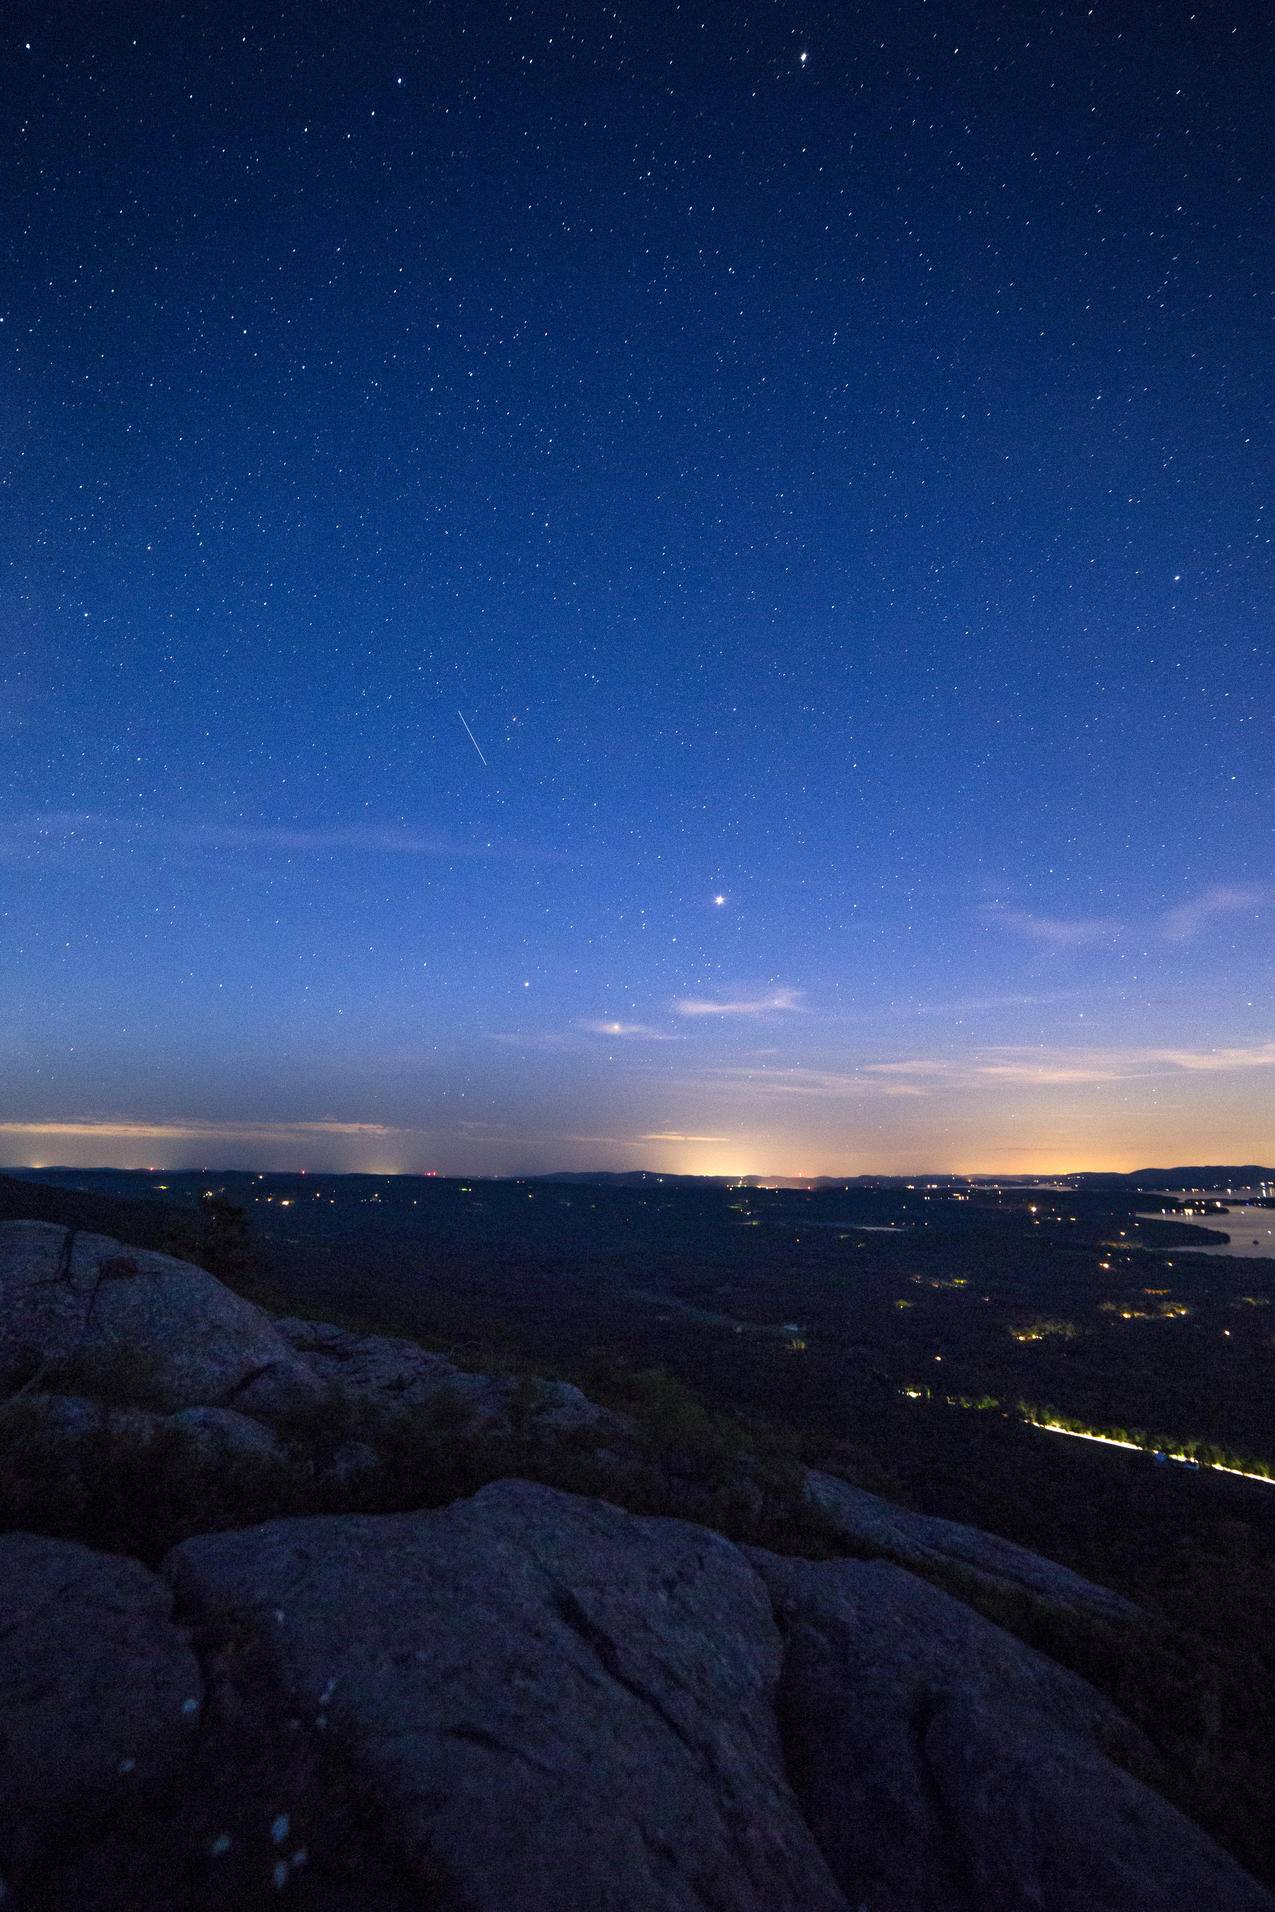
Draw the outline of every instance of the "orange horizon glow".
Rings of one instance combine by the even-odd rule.
[[[1238,1140],[1233,1129],[1206,1137],[1130,1122],[1134,1140],[1092,1137],[1088,1146],[1057,1141],[1028,1146],[990,1136],[927,1141],[925,1137],[846,1141],[812,1140],[778,1130],[699,1137],[666,1132],[588,1138],[504,1134],[490,1138],[356,1122],[225,1123],[84,1118],[0,1123],[0,1153],[23,1170],[112,1168],[159,1173],[198,1169],[255,1170],[259,1172],[497,1177],[543,1174],[552,1170],[614,1172],[628,1170],[728,1178],[773,1176],[798,1181],[857,1176],[987,1176],[1017,1180],[1190,1164],[1270,1164],[1275,1157],[1275,1137]]]

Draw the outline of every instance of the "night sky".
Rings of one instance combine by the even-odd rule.
[[[1275,903],[1270,582],[1272,64],[1262,8],[1220,4],[564,5],[298,5],[51,6],[5,10],[0,541],[0,1161],[510,1172],[585,1166],[731,1171],[1036,1170],[1275,1158]]]

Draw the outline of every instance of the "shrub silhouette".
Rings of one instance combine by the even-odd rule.
[[[40,1384],[46,1392],[87,1397],[112,1406],[162,1409],[170,1404],[164,1378],[163,1362],[154,1350],[128,1343],[118,1342],[97,1345],[72,1354],[44,1369]]]

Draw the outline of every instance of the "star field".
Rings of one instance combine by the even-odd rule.
[[[1133,1166],[1153,1160],[1269,1160],[1275,1149],[1270,627],[1270,40],[1255,9],[1128,5],[389,7],[16,8],[2,30],[9,224],[0,300],[6,427],[0,507],[0,1160],[511,1171],[578,1166],[801,1172]]]

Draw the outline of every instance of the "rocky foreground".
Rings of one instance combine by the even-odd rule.
[[[369,1513],[411,1478],[403,1455],[517,1435],[541,1474],[582,1462],[623,1501],[652,1476],[640,1430],[561,1383],[538,1388],[460,1372],[411,1343],[269,1318],[197,1268],[40,1222],[0,1227],[0,1489],[27,1529],[0,1535],[0,1865],[6,1903],[118,1912],[134,1907],[448,1908],[463,1912],[706,1912],[1176,1912],[1189,1905],[1256,1912],[1273,1900],[1158,1789],[1167,1782],[1162,1751],[1093,1686],[974,1609],[996,1601],[1034,1621],[1118,1631],[1140,1619],[1127,1602],[1012,1544],[902,1510],[828,1474],[806,1476],[801,1490],[825,1557],[803,1558],[531,1479],[501,1479],[443,1505]],[[179,1544],[138,1558],[81,1544],[121,1471],[164,1529],[175,1486],[198,1487],[208,1515],[186,1506]],[[235,1505],[328,1510],[227,1525]],[[768,1491],[741,1477],[740,1504]]]

